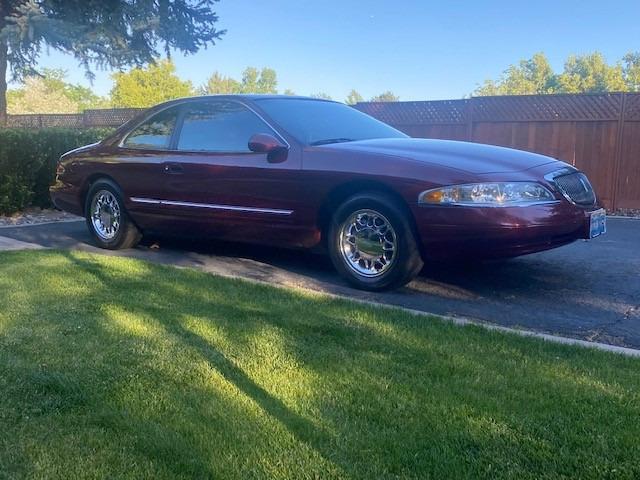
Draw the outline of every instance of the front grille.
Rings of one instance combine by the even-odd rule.
[[[563,195],[575,204],[583,206],[593,206],[596,202],[595,192],[586,176],[580,172],[575,172],[568,174],[559,176],[554,178],[555,183]]]

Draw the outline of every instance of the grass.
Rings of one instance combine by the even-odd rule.
[[[34,251],[0,253],[0,478],[293,478],[638,478],[640,474],[640,362],[636,359],[450,324],[397,311],[372,308],[295,291],[286,291],[138,261],[79,253]]]

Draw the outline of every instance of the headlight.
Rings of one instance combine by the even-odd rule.
[[[490,206],[508,206],[516,204],[520,204],[555,201],[555,196],[541,184],[530,182],[511,182],[509,183],[483,183],[458,185],[428,190],[419,195],[418,203],[442,205],[467,205]]]

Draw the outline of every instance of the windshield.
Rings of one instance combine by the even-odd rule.
[[[401,138],[407,136],[401,132],[353,108],[343,104],[334,102],[309,99],[268,98],[256,100],[264,111],[276,122],[300,142],[307,145],[321,145],[326,144],[378,138]]]

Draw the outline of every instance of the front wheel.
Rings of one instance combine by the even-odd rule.
[[[369,193],[355,195],[344,202],[335,213],[329,231],[329,250],[332,261],[339,273],[353,285],[362,289],[376,291],[401,287],[413,279],[420,271],[423,265],[416,239],[407,212],[392,198],[384,194]]]
[[[89,230],[96,244],[101,248],[113,250],[132,248],[140,241],[141,237],[140,231],[131,220],[124,208],[120,191],[116,185],[107,180],[99,180],[92,185],[87,195],[85,208],[86,222]]]

